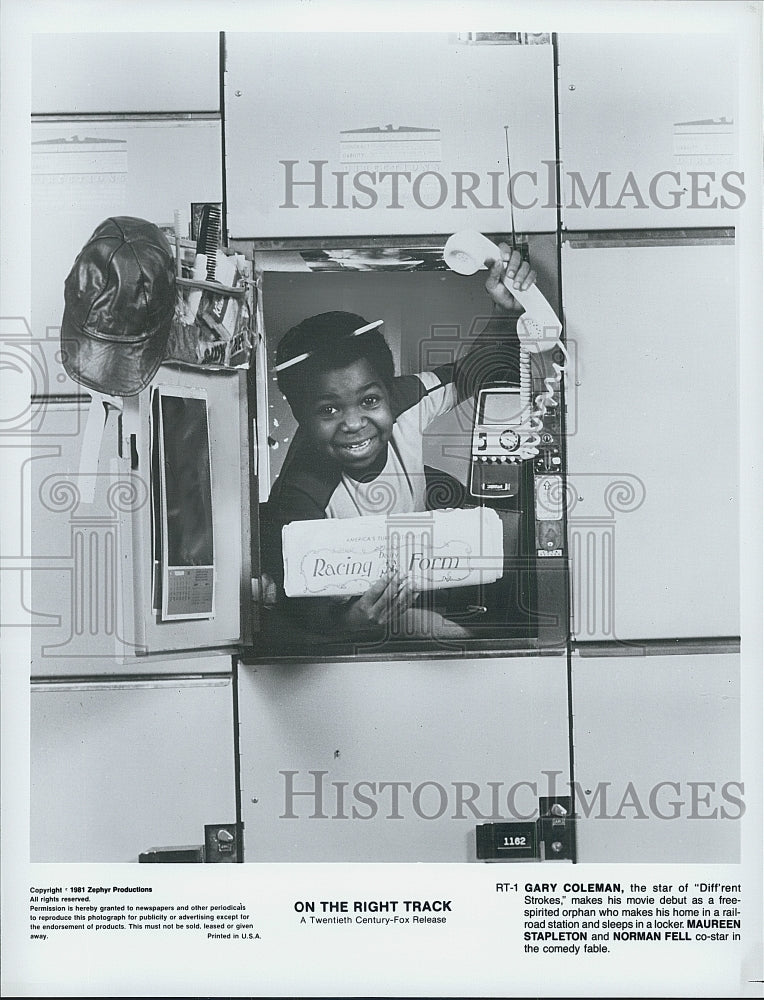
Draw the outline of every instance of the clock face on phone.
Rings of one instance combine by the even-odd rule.
[[[520,437],[518,433],[511,429],[505,429],[499,436],[499,442],[502,448],[506,449],[508,451],[512,451],[516,450],[520,442]]]

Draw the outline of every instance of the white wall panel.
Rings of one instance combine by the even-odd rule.
[[[563,226],[568,229],[663,228],[733,225],[745,196],[729,188],[745,188],[740,177],[730,175],[724,184],[721,178],[730,171],[744,170],[739,153],[737,40],[731,35],[683,34],[561,34],[559,41],[559,75],[560,155],[563,170],[562,199]],[[678,177],[657,176],[665,171],[678,173]],[[713,177],[691,175],[709,170]],[[595,187],[600,172],[604,187]],[[592,198],[582,195],[581,183]]]
[[[722,240],[699,245],[562,246],[563,297],[568,341],[575,347],[576,367],[568,382],[569,535],[575,636],[584,640],[738,635],[738,367],[734,247]]]

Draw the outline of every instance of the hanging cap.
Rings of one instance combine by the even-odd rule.
[[[61,330],[62,357],[65,370],[76,381],[104,394],[120,396],[134,395],[146,387],[164,359],[175,306],[175,264],[171,248],[163,233],[152,223],[135,217],[112,217],[101,223],[80,252],[65,282],[65,307]]]

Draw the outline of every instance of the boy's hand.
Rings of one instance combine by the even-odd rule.
[[[362,595],[348,604],[341,618],[341,626],[351,632],[361,632],[393,623],[411,606],[417,595],[412,583],[408,578],[402,578],[397,574],[392,574],[377,581]]]
[[[528,262],[523,260],[520,251],[511,249],[506,243],[500,243],[501,259],[493,262],[485,286],[488,293],[496,304],[507,310],[516,311],[517,307],[516,301],[504,283],[505,278],[510,279],[509,283],[519,290],[527,290],[536,282],[536,273],[530,266]]]

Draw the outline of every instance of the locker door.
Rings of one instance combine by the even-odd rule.
[[[741,792],[739,654],[719,653],[642,656],[574,656],[572,668],[575,761],[577,786],[579,862],[738,863],[740,847]]]
[[[31,861],[36,862],[137,862],[139,853],[158,847],[204,844],[204,824],[235,822],[232,685],[230,676],[217,678],[137,680],[107,683],[33,685],[31,697]]]
[[[509,230],[505,126],[509,126],[512,174],[528,170],[515,184],[515,219],[520,232],[548,232],[556,230],[554,87],[551,36],[510,33],[491,39],[470,33],[334,32],[238,33],[226,33],[225,101],[228,232],[232,238],[450,233],[471,224],[486,232]]]
[[[475,826],[488,820],[532,819],[538,814],[538,796],[568,794],[569,766],[566,657],[561,651],[553,655],[448,659],[359,659],[349,662],[250,663],[239,666],[240,770],[245,861],[465,862],[475,860]]]
[[[566,229],[668,228],[733,225],[745,198],[743,176],[730,172],[745,170],[740,157],[740,124],[738,120],[738,40],[731,34],[562,34],[559,40],[559,101],[562,219]]]
[[[207,393],[210,449],[213,547],[216,573],[214,614],[209,618],[164,622],[153,609],[152,513],[149,465],[151,441],[149,390],[127,400],[124,417],[111,413],[105,430],[93,504],[88,501],[78,466],[89,400],[38,403],[42,416],[35,438],[35,452],[19,473],[22,495],[31,508],[31,566],[25,581],[34,615],[33,673],[43,676],[157,671],[157,663],[140,663],[148,653],[173,654],[190,651],[206,651],[208,655],[243,642],[249,626],[249,470],[247,454],[246,382],[244,373],[212,374],[162,366],[151,385],[202,387]],[[134,447],[126,427],[132,421]],[[219,660],[230,670],[230,659]]]
[[[570,240],[564,244],[562,259],[563,297],[568,339],[576,355],[576,377],[568,379],[569,542],[571,555],[574,636],[582,640],[738,635],[738,443],[737,334],[734,294],[734,245],[725,233],[704,242],[675,241],[652,245],[633,236],[604,243]]]
[[[210,456],[211,510],[215,573],[215,593],[213,615],[207,618],[167,621],[152,609],[152,558],[151,513],[147,504],[131,514],[132,548],[134,563],[130,573],[125,565],[125,589],[132,586],[135,611],[136,642],[148,653],[162,653],[182,650],[236,647],[244,642],[249,630],[251,603],[249,496],[251,471],[248,459],[248,427],[246,373],[242,371],[205,372],[164,364],[151,383],[150,390],[161,386],[200,389],[206,393]],[[143,479],[150,479],[147,464],[151,448],[150,396],[148,391],[137,397],[136,447]]]
[[[32,109],[34,114],[144,112],[219,111],[218,32],[101,32],[32,35],[32,57],[36,70],[33,76]]]
[[[35,405],[39,416],[31,457],[19,468],[18,477],[22,509],[29,509],[31,524],[28,551],[22,530],[20,557],[27,557],[19,574],[19,586],[33,615],[32,628],[31,669],[33,678],[100,675],[126,672],[125,662],[139,672],[175,669],[169,664],[157,665],[137,656],[132,610],[132,587],[124,588],[120,566],[126,559],[132,567],[129,525],[124,518],[146,507],[148,498],[147,483],[131,465],[118,457],[119,423],[116,411],[109,415],[100,450],[100,464],[92,501],[87,503],[79,470],[80,455],[89,405],[88,396],[57,401],[42,400]]]

